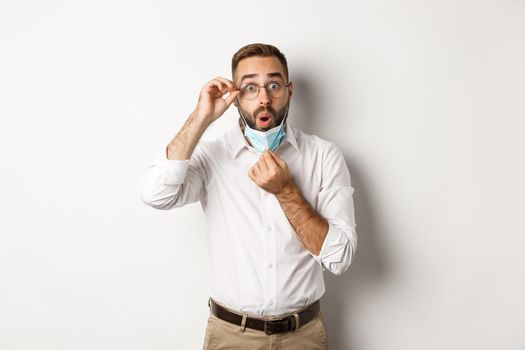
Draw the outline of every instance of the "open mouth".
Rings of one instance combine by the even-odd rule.
[[[271,115],[267,113],[262,113],[258,116],[257,120],[260,126],[265,127],[269,125],[271,121]]]

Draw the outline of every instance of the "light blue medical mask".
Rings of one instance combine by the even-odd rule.
[[[259,154],[263,153],[269,149],[275,151],[280,144],[284,138],[286,134],[284,127],[284,123],[288,114],[289,104],[286,110],[285,115],[282,120],[280,125],[266,131],[262,131],[256,130],[250,127],[246,121],[239,107],[239,112],[243,120],[245,129],[244,134],[249,140],[252,145]]]

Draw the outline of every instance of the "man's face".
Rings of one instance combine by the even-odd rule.
[[[249,126],[254,129],[264,131],[268,130],[277,126],[281,123],[284,117],[293,92],[293,85],[291,82],[288,88],[284,87],[284,92],[280,98],[271,97],[266,88],[259,87],[259,93],[257,97],[249,100],[240,96],[233,102],[242,112]],[[242,59],[239,63],[236,70],[234,85],[238,88],[247,83],[252,83],[259,86],[263,86],[271,82],[278,82],[283,84],[287,84],[284,70],[278,58],[273,57],[251,57]]]

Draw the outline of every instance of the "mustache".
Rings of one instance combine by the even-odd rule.
[[[273,107],[269,106],[263,106],[256,109],[253,114],[254,117],[261,113],[261,112],[265,112],[269,113],[274,117],[276,117],[277,113],[277,112]]]

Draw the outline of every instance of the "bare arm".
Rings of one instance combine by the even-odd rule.
[[[190,158],[198,142],[210,123],[204,118],[200,117],[197,111],[194,111],[189,117],[182,128],[167,146],[166,151],[167,158],[171,160],[186,160]]]
[[[197,106],[195,110],[189,117],[182,128],[173,139],[166,147],[166,155],[169,160],[186,160],[190,158],[198,142],[209,125],[223,114],[228,108],[239,93],[235,88],[232,82],[224,78],[217,77],[206,84],[201,90]],[[230,93],[226,98],[222,98],[226,93]]]
[[[327,220],[314,210],[304,198],[289,173],[286,163],[270,150],[263,154],[259,160],[250,170],[249,176],[258,186],[275,195],[290,223],[306,248],[315,255],[319,255],[324,241],[327,235],[329,226]]]
[[[327,235],[329,227],[327,220],[314,210],[310,204],[305,200],[297,186],[293,182],[288,186],[284,187],[276,196],[284,212],[295,231],[307,249],[315,255],[319,255],[324,241]]]

